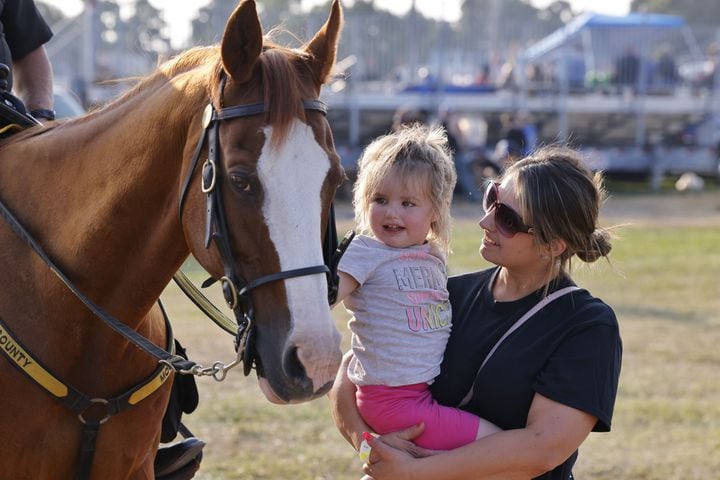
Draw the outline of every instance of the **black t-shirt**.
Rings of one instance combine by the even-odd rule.
[[[9,90],[12,86],[12,61],[23,58],[29,53],[49,41],[52,36],[52,32],[50,28],[41,16],[32,0],[0,0],[0,63],[4,63],[11,68],[11,75],[9,81]]]
[[[448,284],[453,312],[453,327],[446,349],[441,373],[431,387],[434,398],[444,405],[457,406],[466,395],[476,379],[474,394],[464,409],[490,421],[505,430],[525,427],[533,396],[537,393],[558,402],[589,413],[598,418],[594,431],[609,431],[619,378],[622,349],[617,320],[611,308],[584,290],[574,291],[555,300],[531,317],[525,324],[503,341],[475,379],[479,366],[502,335],[542,298],[543,289],[517,301],[499,302],[494,300],[490,287],[498,268],[450,278]],[[577,455],[576,451],[566,462],[539,478],[544,480],[569,479]],[[572,285],[572,281],[566,278],[553,283],[549,292]]]

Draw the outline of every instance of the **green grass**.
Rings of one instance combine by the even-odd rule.
[[[720,469],[720,250],[719,226],[655,224],[619,228],[610,263],[599,261],[589,267],[576,261],[574,279],[615,308],[621,325],[624,347],[624,361],[612,433],[592,434],[582,446],[575,477],[587,480],[616,479],[652,480],[716,478]],[[359,479],[360,462],[333,426],[326,399],[283,408],[266,403],[253,378],[244,378],[239,370],[233,370],[222,384],[209,379],[199,379],[201,402],[197,412],[186,418],[187,426],[208,443],[198,479]],[[173,286],[163,296],[178,335],[193,358],[207,364],[216,360],[231,361],[233,353],[231,337],[221,332],[195,310]],[[477,253],[481,235],[475,219],[456,219],[450,268],[453,275],[487,266]],[[334,312],[347,346],[346,313],[338,307]],[[200,271],[190,270],[195,281],[203,279]],[[348,221],[339,224],[340,233],[351,227]],[[217,288],[212,288],[219,303]]]

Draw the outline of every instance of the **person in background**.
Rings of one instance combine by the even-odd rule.
[[[443,405],[463,408],[503,429],[452,451],[434,452],[420,449],[411,441],[424,430],[422,424],[368,441],[372,450],[363,471],[377,480],[467,479],[471,478],[569,480],[578,455],[578,448],[592,431],[609,432],[620,376],[622,349],[618,323],[612,308],[586,290],[577,287],[570,276],[571,259],[592,262],[609,254],[611,247],[609,231],[598,227],[599,210],[604,196],[600,174],[592,174],[576,151],[562,147],[544,147],[507,168],[498,182],[488,185],[483,205],[481,256],[494,267],[450,278],[448,284],[453,324],[439,375],[430,388],[434,398]],[[329,396],[333,417],[340,432],[358,449],[362,433],[368,428],[355,406],[355,386],[346,376],[347,370],[341,367]],[[344,366],[352,359],[346,354]]]
[[[566,58],[566,72],[569,92],[574,93],[584,93],[586,89],[586,76],[587,70],[584,51],[582,45],[578,43],[573,45],[570,55]]]
[[[502,135],[503,137],[496,146],[494,156],[496,162],[504,168],[512,164],[521,158],[526,152],[528,143],[524,129],[524,124],[520,115],[516,113],[503,113],[500,118],[503,131]]]
[[[439,125],[445,130],[447,138],[448,146],[454,162],[457,175],[457,184],[455,190],[457,196],[467,201],[474,202],[478,202],[480,196],[475,178],[472,152],[467,148],[465,136],[460,126],[457,114],[450,109],[444,109],[440,111],[439,119]]]
[[[497,427],[465,411],[442,406],[433,400],[429,386],[439,373],[444,349],[451,327],[451,315],[447,289],[446,257],[449,253],[450,211],[456,177],[444,130],[438,127],[415,125],[378,138],[367,147],[359,163],[359,174],[354,190],[356,220],[360,234],[354,238],[339,263],[339,299],[353,314],[350,324],[353,358],[346,370],[349,377],[357,387],[356,399],[360,414],[376,433],[388,433],[423,422],[427,429],[415,440],[422,447],[447,450],[469,443],[482,436],[498,431]]]
[[[638,84],[640,76],[641,61],[634,47],[628,45],[624,50],[622,55],[616,59],[614,70],[613,82],[620,90],[620,94],[624,89],[635,93],[638,88]]]
[[[538,145],[538,128],[534,120],[529,112],[523,110],[517,113],[518,123],[522,131],[524,138],[524,142],[521,155],[525,156],[529,155],[537,149]]]
[[[7,91],[13,93],[21,99],[27,111],[35,118],[41,121],[55,119],[53,92],[53,76],[52,67],[44,46],[52,37],[52,31],[40,14],[33,0],[0,0],[0,62],[8,66],[10,70],[7,80]]]

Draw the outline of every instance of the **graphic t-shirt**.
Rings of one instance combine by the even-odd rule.
[[[354,278],[361,285],[344,300],[344,305],[354,316],[348,323],[352,334],[351,346],[355,356],[348,367],[348,376],[356,385],[380,385],[395,386],[431,382],[439,373],[445,347],[451,328],[451,311],[446,286],[447,274],[443,255],[428,244],[403,248],[390,247],[368,236],[356,236],[342,258],[338,269]]]

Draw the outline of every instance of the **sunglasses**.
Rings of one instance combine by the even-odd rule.
[[[505,204],[498,201],[498,189],[499,183],[495,182],[490,182],[483,198],[483,208],[486,215],[494,210],[494,221],[496,229],[504,236],[510,238],[519,233],[524,233],[533,234],[533,228],[524,223],[520,215],[512,208]]]

